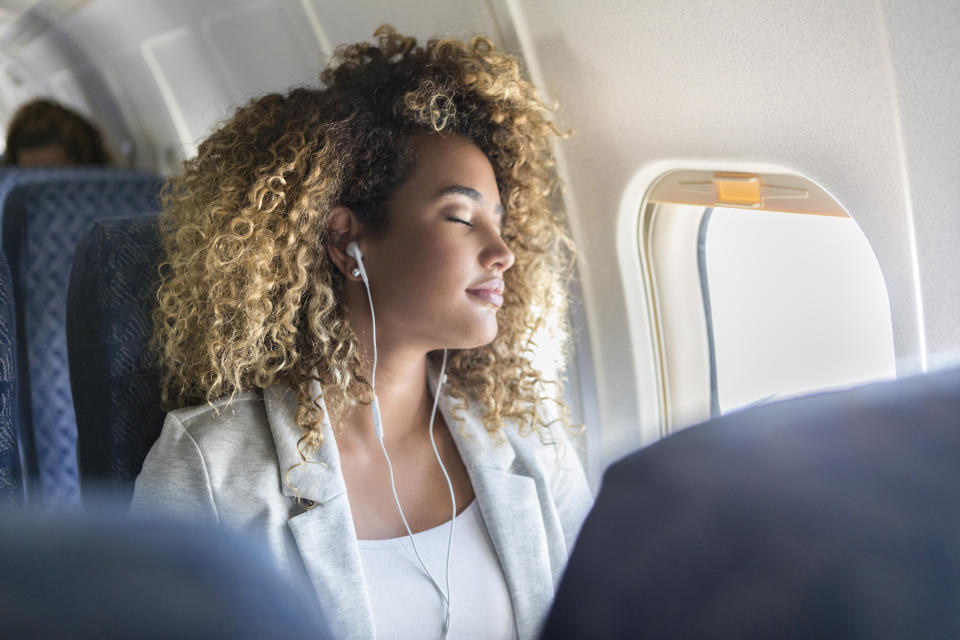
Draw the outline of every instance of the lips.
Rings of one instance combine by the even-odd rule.
[[[492,279],[475,286],[467,289],[467,293],[497,307],[503,306],[503,293],[505,285],[502,279]]]

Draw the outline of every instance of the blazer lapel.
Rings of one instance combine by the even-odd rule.
[[[296,447],[303,431],[295,422],[296,393],[286,385],[274,385],[264,391],[266,410],[278,454],[283,494],[290,498],[300,498],[314,502],[316,506],[292,516],[288,522],[323,611],[331,627],[345,638],[373,639],[375,635],[372,609],[366,587],[360,555],[336,443],[318,385],[312,388],[324,411],[324,445],[304,463]]]
[[[553,576],[543,517],[535,480],[515,467],[515,451],[505,437],[491,437],[484,427],[476,409],[468,411],[458,410],[455,400],[444,394],[440,400],[440,408],[468,472],[484,522],[500,562],[511,597],[519,640],[532,640],[537,638],[544,617],[549,609],[554,589]],[[430,385],[435,394],[436,375],[430,375]]]
[[[547,543],[534,479],[506,471],[478,467],[468,468],[483,519],[501,564],[510,594],[520,640],[533,639],[538,636],[542,618],[549,609],[553,592],[553,583]]]

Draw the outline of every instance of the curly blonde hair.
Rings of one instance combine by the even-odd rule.
[[[547,381],[532,364],[533,338],[546,317],[566,318],[566,284],[575,251],[561,219],[553,213],[557,180],[553,171],[552,138],[559,134],[532,84],[523,78],[516,58],[496,50],[488,38],[432,39],[424,46],[384,25],[375,32],[375,42],[339,47],[321,78],[321,88],[296,88],[286,95],[268,94],[242,107],[199,146],[197,156],[184,163],[184,172],[164,185],[161,231],[165,252],[153,340],[163,371],[162,394],[168,408],[185,406],[283,382],[297,391],[301,456],[322,445],[322,412],[309,391],[312,381],[352,403],[367,403],[372,398],[359,343],[343,300],[344,277],[326,255],[328,213],[336,206],[348,206],[371,233],[386,232],[389,197],[410,174],[416,158],[411,136],[427,132],[457,133],[476,144],[491,160],[506,213],[501,233],[517,260],[505,274],[506,292],[498,315],[499,333],[493,342],[480,348],[450,351],[447,388],[462,409],[472,401],[482,404],[486,430],[497,433],[506,420],[517,424],[522,433],[549,431],[549,412],[542,412]]]

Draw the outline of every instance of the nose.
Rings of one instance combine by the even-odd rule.
[[[481,262],[486,269],[497,269],[502,273],[509,269],[515,262],[515,256],[498,233],[491,233],[492,237],[482,256]]]

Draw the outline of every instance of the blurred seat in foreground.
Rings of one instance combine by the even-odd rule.
[[[15,638],[69,638],[77,640],[108,638],[199,638],[206,639],[291,638],[331,639],[312,594],[274,571],[270,560],[255,543],[212,527],[168,519],[128,519],[117,511],[94,511],[86,516],[48,513],[0,514],[0,636]]]
[[[686,429],[616,463],[606,473],[599,498],[582,531],[543,634],[543,639],[578,638],[960,638],[960,368],[939,373],[758,407]]]

